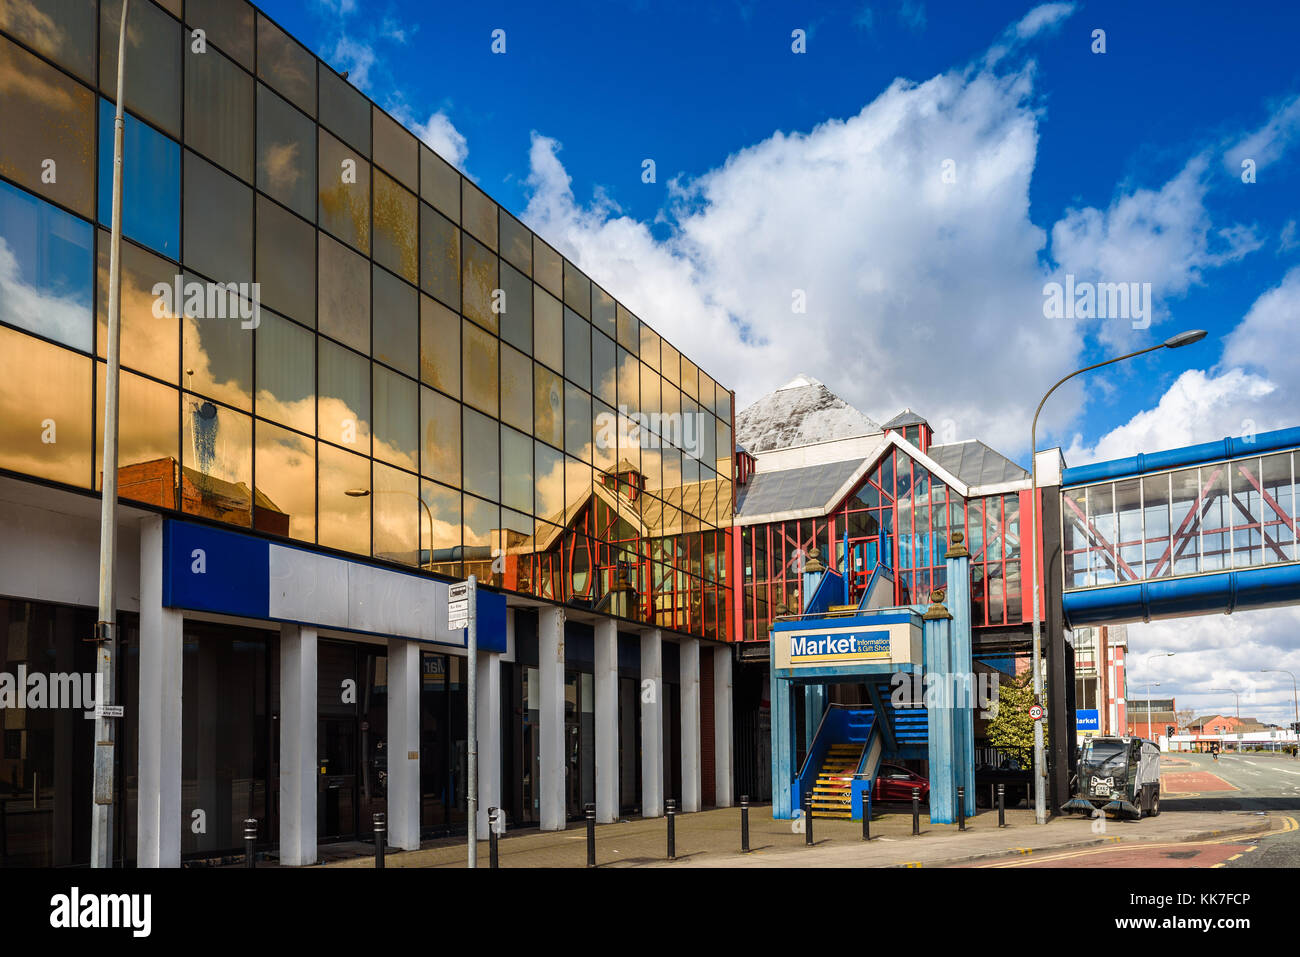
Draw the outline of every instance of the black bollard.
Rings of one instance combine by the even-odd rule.
[[[965,790],[964,786],[957,786],[958,815],[958,821],[959,831],[966,831],[965,802]]]
[[[244,819],[244,836],[246,855],[245,868],[255,868],[255,844],[258,832],[258,821],[252,818]]]
[[[386,818],[384,812],[373,812],[372,817],[372,827],[375,844],[375,869],[382,870],[385,866],[386,832]]]
[[[920,792],[919,788],[912,788],[912,833],[914,836],[919,835],[920,831],[919,818]]]
[[[667,831],[667,854],[668,860],[675,860],[675,826],[676,804],[675,800],[669,799],[666,803]]]
[[[741,847],[742,853],[748,853],[750,850],[749,831],[749,796],[744,794],[741,798]]]
[[[805,836],[805,842],[808,847],[814,844],[812,811],[812,796],[810,793],[805,799],[804,814]]]
[[[997,787],[998,827],[1002,828],[1006,827],[1005,816],[1005,784],[999,783]]]
[[[489,851],[490,869],[497,869],[499,865],[498,844],[498,816],[500,812],[498,808],[493,807],[488,810],[489,828]]]
[[[587,845],[587,867],[592,868],[596,867],[596,852],[595,835],[596,813],[594,804],[588,802],[585,806]]]
[[[869,792],[863,792],[863,799],[862,826],[862,839],[865,841],[870,841],[870,832],[871,804]]]

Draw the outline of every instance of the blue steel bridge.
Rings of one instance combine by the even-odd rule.
[[[1064,580],[1063,607],[1068,626],[1076,627],[1272,607],[1300,602],[1300,557],[1297,553],[1297,478],[1300,471],[1300,428],[1293,428],[1065,469],[1062,478],[1061,501]]]

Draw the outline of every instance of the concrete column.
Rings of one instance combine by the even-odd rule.
[[[318,714],[317,688],[318,674],[317,631],[311,627],[283,624],[280,628],[280,823],[279,827],[280,861],[283,866],[302,866],[315,864],[317,860],[318,756],[317,744]]]
[[[976,812],[976,800],[974,776],[974,712],[979,709],[976,678],[973,670],[969,555],[962,532],[955,531],[945,557],[947,586],[946,605],[953,617],[951,628],[954,675],[960,680],[960,693],[954,709],[954,745],[958,761],[956,782],[965,787],[965,814],[972,818]]]
[[[805,723],[804,738],[804,754],[811,752],[813,741],[819,728],[826,709],[827,692],[826,685],[816,684],[808,684],[803,686],[803,696]]]
[[[733,779],[732,680],[732,649],[726,645],[713,647],[714,673],[713,671],[715,774],[715,799],[718,807],[729,807],[734,805]]]
[[[924,657],[926,674],[935,676],[937,682],[934,695],[940,699],[927,706],[928,729],[929,799],[929,816],[932,823],[953,823],[956,818],[956,783],[957,763],[955,754],[952,713],[951,616],[943,606],[932,605],[923,622]]]
[[[794,764],[794,717],[792,705],[792,682],[776,676],[774,668],[769,667],[771,743],[772,805],[774,819],[792,819],[798,801],[794,795],[795,769]]]
[[[391,637],[388,642],[388,689],[387,706],[388,712],[387,845],[405,850],[418,850],[420,846],[422,799],[420,775],[420,734],[421,656],[419,642]]]
[[[612,823],[617,819],[619,804],[618,692],[619,688],[617,623],[610,618],[598,622],[595,626],[594,655],[594,705],[596,818],[599,823]]]
[[[488,809],[492,807],[502,808],[502,775],[501,680],[500,653],[480,651],[477,666],[477,699],[479,796],[477,816],[477,832],[480,840],[487,840],[489,836]]]
[[[642,817],[658,817],[664,814],[664,762],[662,650],[662,638],[660,629],[652,629],[642,634],[641,644],[642,806]]]
[[[163,517],[151,515],[141,521],[140,554],[139,703],[138,820],[138,867],[180,867],[182,818],[181,798],[182,748],[181,726],[183,617],[179,611],[162,606],[163,554]]]
[[[694,812],[700,810],[702,805],[702,777],[700,717],[700,684],[699,641],[695,639],[686,639],[679,644],[681,754],[682,770],[682,812]]]
[[[546,607],[539,610],[539,739],[539,814],[541,830],[564,830],[566,825],[566,782],[564,693],[565,673],[564,609],[556,607]]]

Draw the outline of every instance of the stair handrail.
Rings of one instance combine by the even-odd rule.
[[[847,706],[837,703],[829,703],[824,711],[822,715],[815,733],[809,741],[815,743],[820,735],[826,719],[832,708],[841,708]],[[811,759],[813,754],[813,749],[811,746],[795,776],[801,779],[808,767],[808,763]]]

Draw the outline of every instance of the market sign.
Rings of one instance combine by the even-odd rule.
[[[863,664],[902,663],[920,660],[920,629],[906,616],[889,616],[892,620],[884,620],[880,615],[828,627],[824,620],[819,627],[809,627],[810,623],[778,623],[770,633],[774,666],[781,669],[832,668]]]
[[[1099,731],[1100,727],[1099,720],[1099,709],[1076,709],[1076,727],[1077,731]]]

